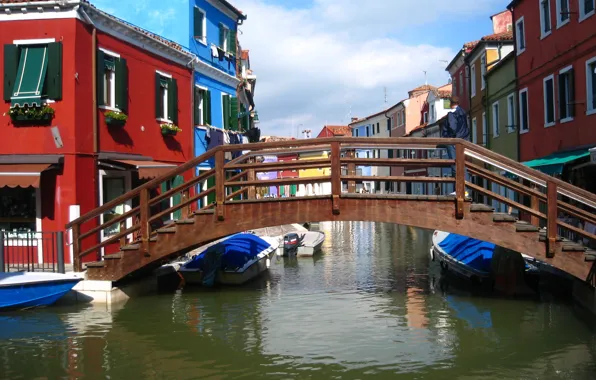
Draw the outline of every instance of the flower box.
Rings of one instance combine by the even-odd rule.
[[[173,136],[178,135],[176,134],[182,130],[174,124],[167,123],[169,124],[164,124],[160,125],[162,136]]]
[[[46,125],[50,123],[54,116],[54,110],[46,105],[42,107],[26,107],[20,108],[16,107],[10,109],[8,113],[13,123],[19,125]]]
[[[105,119],[106,124],[110,126],[119,127],[124,127],[125,123],[126,125],[126,120],[112,118],[112,117],[107,116]]]

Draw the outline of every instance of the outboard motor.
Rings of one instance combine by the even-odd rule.
[[[304,236],[300,237],[297,233],[289,233],[284,236],[283,249],[284,247],[284,256],[295,255],[297,252],[298,247],[300,246],[304,238]]]

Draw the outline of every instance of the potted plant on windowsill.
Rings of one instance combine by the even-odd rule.
[[[14,124],[47,124],[52,120],[54,116],[55,110],[47,105],[43,105],[38,107],[30,107],[26,105],[22,107],[16,106],[12,107],[8,112],[8,114]]]
[[[125,114],[121,112],[115,111],[109,111],[105,113],[105,121],[108,126],[121,127],[125,125],[128,118],[129,117]]]
[[[182,131],[179,127],[172,123],[168,123],[164,124],[160,125],[162,135],[165,136],[175,136],[177,133]]]

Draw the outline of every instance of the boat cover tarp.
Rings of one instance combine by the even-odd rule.
[[[238,268],[242,268],[245,264],[256,257],[260,253],[271,246],[268,242],[253,234],[237,234],[208,248],[185,265],[186,268],[193,269],[199,269],[204,270],[203,265],[207,254],[211,252],[222,252],[221,261],[221,269],[234,270]]]
[[[455,259],[478,270],[486,272],[490,272],[491,268],[491,262],[495,248],[495,244],[478,240],[455,234],[448,234],[446,238],[439,243],[440,248],[442,248],[445,253],[451,256]]]

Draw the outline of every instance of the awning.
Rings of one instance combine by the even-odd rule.
[[[558,152],[545,157],[525,162],[523,164],[549,175],[561,174],[564,165],[573,161],[589,156],[590,152],[586,149],[577,150],[564,152]]]
[[[8,187],[13,188],[18,187],[25,188],[30,187],[39,188],[40,184],[40,174],[50,166],[50,164],[4,164],[0,166],[0,187]]]
[[[139,178],[144,179],[148,179],[158,177],[174,169],[178,165],[166,163],[154,161],[123,160],[113,160],[115,161],[129,166],[133,166],[138,172]]]
[[[41,99],[47,68],[48,61],[47,46],[21,46],[19,65],[11,99],[12,106],[17,106],[22,107],[26,105],[31,106],[41,106]]]

